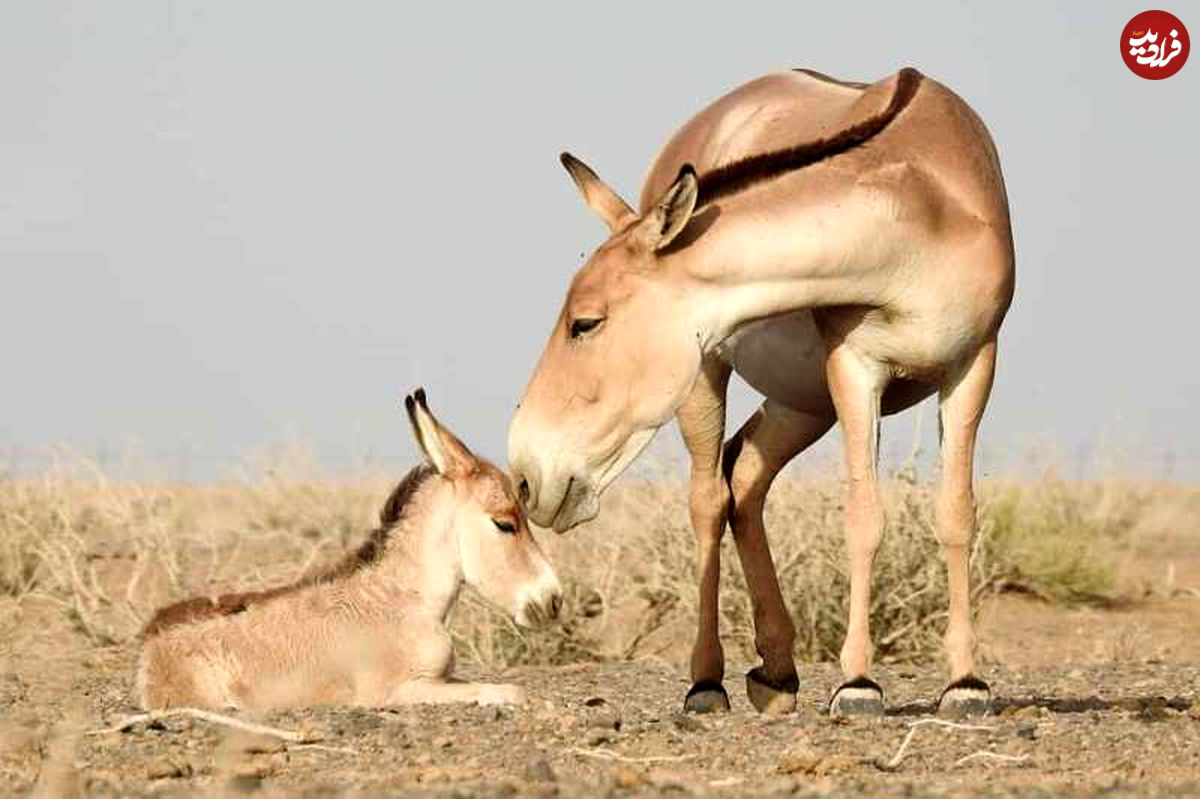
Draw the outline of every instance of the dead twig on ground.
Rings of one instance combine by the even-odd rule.
[[[980,750],[972,753],[961,758],[955,762],[955,766],[960,766],[974,759],[993,760],[1010,763],[1019,763],[1027,761],[1030,755],[1022,755],[1016,756],[997,753],[984,750]]]
[[[909,731],[894,756],[882,766],[886,770],[893,770],[897,768],[903,759],[917,731],[921,726],[930,725],[940,726],[946,728],[970,731],[994,731],[994,727],[983,725],[970,725],[946,721],[939,719],[923,719],[908,724]]]
[[[304,743],[286,748],[289,752],[317,750],[318,751],[326,751],[350,754],[358,754],[357,750],[346,747],[340,747],[315,743]]]
[[[625,756],[611,750],[599,748],[595,749],[585,749],[577,747],[572,747],[568,750],[575,754],[600,759],[634,764],[660,762],[677,762],[697,757],[693,754],[674,756],[654,756],[634,758]]]
[[[196,718],[248,732],[274,737],[293,743],[304,744],[311,744],[322,739],[319,735],[308,731],[291,731],[259,724],[196,708],[184,707],[150,712],[128,716],[123,719],[114,726],[103,729],[89,731],[88,735],[98,735],[125,731],[136,724],[144,722],[154,722],[169,718],[182,716]]]

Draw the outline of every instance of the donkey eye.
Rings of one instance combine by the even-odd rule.
[[[603,317],[597,318],[577,318],[571,323],[570,330],[570,339],[579,339],[587,333],[599,327],[604,321]]]
[[[492,520],[498,530],[505,533],[516,533],[516,525],[510,521],[494,519]]]

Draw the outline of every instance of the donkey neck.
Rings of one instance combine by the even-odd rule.
[[[389,603],[405,600],[414,613],[435,618],[440,622],[446,619],[464,582],[458,543],[454,528],[453,486],[439,478],[432,478],[439,483],[424,490],[430,492],[418,509],[401,520],[391,532],[381,559],[375,567],[366,571],[361,578],[363,586],[370,593]]]
[[[890,210],[885,197],[855,188],[832,173],[810,181],[810,189],[801,192],[785,181],[768,184],[699,209],[692,223],[702,231],[691,241],[663,256],[664,277],[686,289],[678,294],[691,304],[688,313],[706,353],[746,323],[790,311],[832,305],[883,305],[894,294],[893,268],[912,259],[897,237],[887,235]]]

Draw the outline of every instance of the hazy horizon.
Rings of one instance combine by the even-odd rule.
[[[998,377],[981,434],[982,470],[1008,468],[1037,450],[1055,450],[1070,472],[1103,457],[1140,476],[1200,477],[1200,445],[1192,418],[1200,402],[1192,322],[1200,280],[1194,240],[1199,62],[1164,81],[1140,80],[1123,65],[1117,45],[1122,26],[1144,6],[1112,2],[1081,6],[928,4],[920,6],[740,4],[716,17],[700,7],[614,3],[550,13],[519,7],[444,5],[138,2],[14,4],[0,8],[0,93],[5,99],[0,147],[0,320],[0,467],[38,468],[56,445],[114,464],[131,448],[173,479],[209,479],[227,475],[247,453],[300,443],[332,470],[373,462],[400,467],[416,457],[399,404],[403,394],[423,384],[435,411],[476,450],[503,464],[507,422],[538,357],[571,275],[605,232],[582,204],[556,157],[569,148],[631,201],[654,154],[675,129],[716,96],[764,72],[806,66],[849,79],[875,79],[910,64],[955,89],[981,114],[996,140],[1007,180],[1017,251],[1017,296],[1002,331]],[[886,422],[884,450],[899,458],[912,448],[916,415]],[[741,384],[732,391],[729,430],[735,429],[760,401]],[[654,445],[655,458],[678,457],[678,433],[671,424]],[[930,450],[937,435],[933,407],[926,402],[920,439]],[[837,442],[832,434],[804,462],[830,461]],[[1167,7],[1198,33],[1200,15]]]

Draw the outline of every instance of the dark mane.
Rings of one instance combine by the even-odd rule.
[[[880,113],[826,138],[784,149],[747,157],[715,169],[699,177],[697,207],[748,188],[753,185],[814,164],[863,144],[879,133],[907,106],[916,92],[922,77],[917,70],[907,67],[899,71],[895,91],[887,107]],[[864,85],[840,82],[809,70],[798,70],[819,79],[856,87]]]
[[[246,611],[252,606],[292,593],[313,585],[344,579],[379,560],[393,531],[399,526],[413,497],[435,472],[430,466],[423,464],[414,468],[403,478],[392,492],[380,511],[380,526],[372,530],[357,550],[348,553],[334,565],[322,571],[303,577],[288,585],[258,591],[234,592],[212,597],[194,597],[160,608],[142,630],[141,637],[147,639],[175,626],[217,617],[232,615]]]

